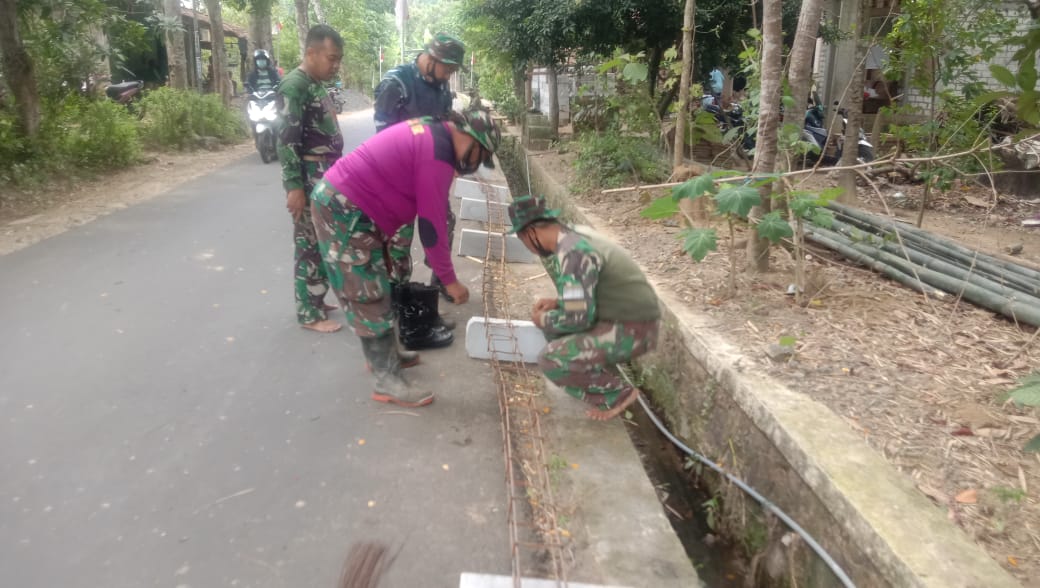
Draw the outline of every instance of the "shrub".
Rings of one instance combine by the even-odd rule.
[[[183,149],[196,145],[200,137],[214,137],[224,142],[233,142],[245,136],[244,124],[237,111],[224,107],[218,95],[201,95],[189,90],[177,90],[163,87],[148,93],[142,101],[141,106],[145,114],[143,122],[142,133],[147,144],[157,147]]]
[[[588,188],[612,188],[634,183],[646,184],[662,182],[668,175],[668,165],[660,151],[647,138],[624,135],[617,131],[612,130],[604,133],[586,133],[577,141],[578,155],[575,164],[581,183]]]
[[[125,107],[114,102],[106,100],[80,103],[64,109],[63,113],[76,115],[76,119],[67,123],[68,132],[64,138],[63,150],[67,162],[84,169],[107,169],[126,166],[136,161],[140,154],[141,149],[136,118],[130,115]]]

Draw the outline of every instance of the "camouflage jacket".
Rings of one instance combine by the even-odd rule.
[[[561,229],[555,254],[543,259],[548,274],[557,286],[558,308],[544,313],[542,329],[551,338],[587,330],[600,321],[629,322],[658,320],[661,316],[656,295],[639,267],[621,247],[586,227],[566,227]]]
[[[452,94],[447,83],[431,83],[426,81],[419,72],[417,64],[413,62],[395,67],[386,73],[375,91],[374,118],[377,132],[401,121],[424,116],[443,118],[450,112],[452,105]]]
[[[282,165],[282,181],[286,191],[305,188],[305,181],[302,160],[303,155],[315,155],[326,156],[332,161],[342,156],[344,144],[332,101],[322,83],[311,78],[300,69],[293,69],[280,83],[277,90],[278,104],[282,126],[279,134],[278,155]]]

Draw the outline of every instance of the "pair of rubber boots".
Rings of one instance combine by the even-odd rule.
[[[410,282],[392,287],[391,298],[398,321],[400,343],[405,349],[412,350],[438,348],[450,345],[454,339],[453,329],[455,325],[453,321],[445,321],[438,312],[438,287],[415,282]]]
[[[371,397],[375,401],[411,408],[421,407],[433,402],[434,396],[431,392],[419,390],[411,386],[402,373],[402,363],[393,333],[389,333],[383,336],[374,338],[362,337],[361,342],[365,356],[376,380],[375,387]]]

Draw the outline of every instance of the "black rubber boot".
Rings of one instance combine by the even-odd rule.
[[[436,323],[439,316],[437,312],[438,294],[436,288],[415,282],[411,282],[400,287],[400,313],[399,324],[401,345],[410,350],[445,347],[452,343],[454,336],[450,330]]]
[[[413,408],[427,405],[433,402],[434,396],[431,392],[423,391],[412,387],[402,375],[400,362],[392,333],[378,338],[361,338],[364,353],[376,379],[375,388],[371,396],[374,401],[394,404],[405,407]]]
[[[437,288],[443,298],[450,303],[454,303],[454,298],[448,294],[444,285],[434,273],[431,279],[431,287]],[[443,315],[438,312],[438,317],[437,324],[447,329],[452,330],[456,329],[456,321]]]
[[[402,368],[408,368],[416,366],[420,363],[420,356],[418,352],[406,350],[398,346],[397,352]],[[400,310],[401,288],[397,285],[392,283],[390,290],[391,306],[395,316],[398,320],[398,331],[400,327],[400,318],[401,314]]]

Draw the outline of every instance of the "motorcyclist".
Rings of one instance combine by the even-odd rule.
[[[465,52],[464,45],[457,38],[439,32],[427,45],[425,50],[413,62],[397,66],[386,73],[375,91],[374,120],[377,133],[398,122],[422,116],[446,117],[452,106],[452,93],[448,83],[451,77],[461,66]]]
[[[280,77],[277,71],[273,66],[272,60],[266,50],[262,49],[257,49],[253,55],[254,68],[249,74],[245,86],[248,92],[252,93],[259,92],[273,91],[280,81]]]

